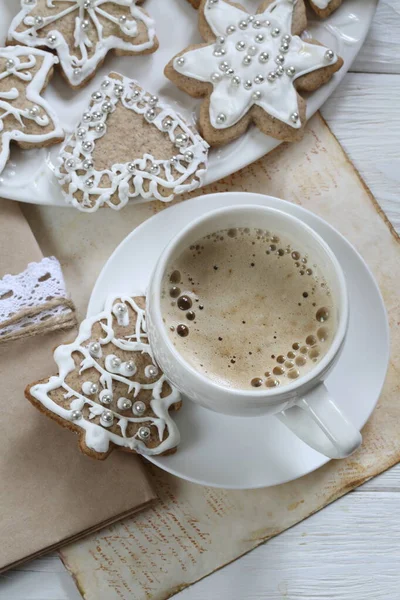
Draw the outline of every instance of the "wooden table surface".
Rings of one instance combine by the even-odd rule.
[[[400,600],[400,465],[373,480],[228,566],[176,596],[180,600],[368,600]],[[367,40],[357,60],[337,91],[322,109],[322,114],[379,202],[396,229],[400,232],[400,0],[380,0],[374,23]],[[80,600],[81,596],[55,553],[0,575],[0,600]]]

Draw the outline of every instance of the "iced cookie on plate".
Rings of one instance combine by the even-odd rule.
[[[309,0],[311,6],[318,16],[322,18],[327,18],[333,12],[342,4],[342,0]]]
[[[21,0],[21,9],[12,21],[8,34],[8,44],[20,43],[27,46],[45,48],[57,53],[62,71],[70,85],[75,88],[84,86],[95,74],[96,70],[103,62],[107,53],[112,50],[118,55],[131,55],[152,53],[159,47],[153,19],[139,6],[144,0]]]
[[[63,140],[64,134],[57,117],[48,104],[41,96],[52,74],[54,65],[59,61],[52,54],[39,50],[17,46],[0,49],[0,174],[3,170],[9,157],[11,143],[13,142],[23,149],[27,149],[55,144]]]
[[[60,153],[56,172],[66,201],[82,211],[92,212],[103,206],[119,210],[129,201],[145,199],[157,199],[165,202],[172,200],[175,195],[191,191],[201,186],[207,165],[208,145],[188,123],[169,106],[155,96],[145,91],[139,83],[116,73],[112,73],[100,82],[99,89],[91,95],[90,103],[75,131],[66,141]]]
[[[66,428],[78,433],[81,451],[95,458],[104,459],[115,448],[147,455],[164,454],[174,452],[180,440],[178,428],[169,413],[181,407],[180,393],[167,381],[155,362],[147,339],[145,316],[145,299],[141,297],[124,297],[108,301],[103,312],[82,322],[75,342],[60,346],[54,351],[54,358],[58,368],[58,374],[28,386],[24,392],[33,405]]]
[[[299,37],[307,25],[304,0],[263,0],[255,14],[250,14],[242,7],[227,0],[201,0],[199,11],[199,29],[206,43],[190,46],[173,58],[165,70],[165,75],[180,88],[195,97],[204,97],[200,112],[199,125],[200,131],[206,141],[215,146],[230,142],[244,133],[252,122],[264,133],[280,140],[295,141],[303,136],[306,119],[306,102],[299,92],[312,92],[328,81],[344,62],[331,50],[312,40],[305,41]]]

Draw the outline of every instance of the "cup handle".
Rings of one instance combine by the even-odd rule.
[[[329,458],[344,458],[350,455],[361,445],[362,437],[360,433],[339,408],[331,398],[324,384],[320,384],[308,393],[293,406],[277,414],[276,417],[283,423],[298,437],[311,447]]]

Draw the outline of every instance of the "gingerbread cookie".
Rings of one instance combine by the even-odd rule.
[[[264,0],[255,15],[249,15],[240,5],[224,0],[201,0],[199,11],[199,29],[207,44],[191,46],[176,56],[165,68],[165,75],[180,88],[195,97],[205,97],[200,110],[200,130],[204,138],[212,145],[220,145],[232,141],[244,133],[251,123],[255,123],[264,133],[281,140],[295,141],[303,136],[306,119],[306,102],[297,92],[315,90],[330,79],[334,72],[342,66],[343,62],[334,52],[313,40],[305,41],[298,36],[307,26],[304,0]]]
[[[21,10],[12,21],[8,34],[8,44],[19,43],[32,47],[47,48],[57,53],[62,71],[70,85],[75,88],[85,85],[94,75],[97,68],[103,61],[107,53],[112,50],[118,55],[131,55],[152,53],[159,47],[153,21],[143,9],[138,6],[144,0],[21,0]]]
[[[333,12],[342,4],[342,0],[309,0],[311,6],[317,15],[322,18],[327,18]]]
[[[56,57],[44,51],[16,46],[0,49],[0,134],[1,138],[0,157],[0,173],[2,172],[9,157],[10,149],[10,143],[14,142],[24,149],[35,147],[41,147],[60,142],[64,137],[64,133],[55,114],[46,101],[42,98],[41,94],[52,74],[54,64],[58,62]]]
[[[75,132],[65,143],[61,151],[56,175],[60,182],[66,201],[82,211],[93,212],[103,205],[119,210],[131,199],[140,198],[170,201],[177,194],[190,191],[201,186],[207,163],[208,144],[170,107],[143,89],[138,82],[112,72],[100,85],[98,90],[92,94],[91,101]]]
[[[55,350],[54,358],[58,368],[58,375],[28,386],[25,393],[34,406],[67,428],[78,433],[81,451],[95,458],[104,459],[116,448],[147,455],[165,454],[174,451],[180,440],[179,430],[168,412],[172,409],[179,409],[181,405],[180,393],[169,384],[155,362],[147,339],[145,316],[145,299],[141,297],[123,297],[107,301],[105,310],[96,316],[88,318],[81,323],[78,335],[74,342],[59,347]]]

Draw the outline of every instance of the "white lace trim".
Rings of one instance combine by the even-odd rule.
[[[62,304],[33,315],[26,314],[18,321],[3,327],[1,324],[7,321],[12,317],[23,311],[29,311],[30,308],[35,309],[53,299],[68,297],[61,267],[56,257],[47,257],[36,263],[30,263],[25,271],[17,275],[6,274],[0,281],[0,337],[17,331],[21,329],[41,324],[45,321],[58,316],[62,313],[72,312],[70,308]]]

